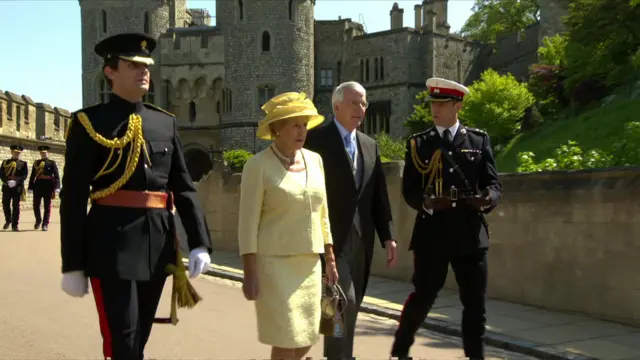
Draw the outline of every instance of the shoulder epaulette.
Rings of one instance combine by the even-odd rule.
[[[175,115],[155,105],[148,103],[145,102],[144,105],[149,108],[157,111],[162,112],[172,117],[175,117]]]
[[[467,130],[481,135],[486,136],[488,135],[487,132],[480,129],[468,127],[466,127]]]
[[[418,136],[424,135],[434,130],[434,128],[433,126],[423,131],[416,133],[415,133],[410,136],[410,138],[414,138]]]

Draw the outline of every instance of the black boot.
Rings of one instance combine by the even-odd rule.
[[[37,221],[34,226],[35,231],[36,230],[39,229],[40,225],[39,221],[38,223]]]
[[[48,225],[43,225],[42,227],[42,231],[47,231],[48,229]]]
[[[10,224],[11,223],[5,223],[3,227],[3,230],[7,230],[9,228]]]

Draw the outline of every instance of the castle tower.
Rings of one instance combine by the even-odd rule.
[[[186,6],[186,0],[161,1],[155,0],[120,0],[116,1],[100,0],[79,0],[81,11],[82,41],[82,66],[83,106],[88,106],[100,102],[108,96],[109,89],[103,79],[102,72],[103,61],[94,52],[95,45],[104,38],[120,33],[129,32],[147,33],[156,39],[170,27],[175,26],[184,17]],[[151,67],[152,81],[146,101],[162,105],[162,95],[161,81],[157,80],[159,75],[159,48],[153,54],[156,65]]]
[[[228,98],[222,118],[222,125],[229,124],[222,131],[223,147],[230,149],[243,148],[250,151],[259,150],[263,144],[255,139],[255,126],[265,113],[259,108],[270,98],[281,93],[291,91],[303,91],[312,99],[314,88],[314,12],[315,0],[228,0],[216,2],[216,16],[217,26],[223,31],[225,46],[225,63],[224,96]]]

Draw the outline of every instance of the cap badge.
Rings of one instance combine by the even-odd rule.
[[[147,44],[146,40],[143,40],[140,45],[141,46],[141,50],[146,50]]]
[[[434,89],[434,93],[438,94],[439,92],[440,94],[440,90],[441,89],[438,88]]]

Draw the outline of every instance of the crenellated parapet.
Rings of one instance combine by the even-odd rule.
[[[63,142],[65,132],[71,118],[71,114],[68,110],[52,106],[45,103],[36,103],[29,97],[25,95],[19,95],[9,91],[0,91],[0,135],[23,139],[27,140]]]

